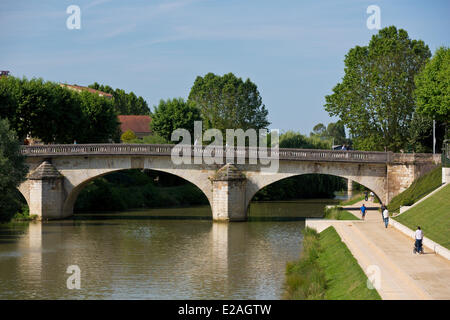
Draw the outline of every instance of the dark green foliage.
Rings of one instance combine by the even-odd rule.
[[[89,85],[90,88],[108,93],[113,95],[113,101],[115,112],[121,115],[149,115],[150,111],[147,103],[141,96],[137,97],[133,92],[127,93],[123,90],[118,88],[114,90],[113,88],[107,85],[101,85],[96,82],[93,84]]]
[[[393,198],[390,202],[387,209],[391,212],[398,212],[401,205],[411,205],[435,189],[439,187],[442,183],[442,167],[438,167],[415,180],[410,187],[398,195]]]
[[[345,74],[341,82],[333,88],[333,94],[326,96],[326,102],[325,109],[333,116],[338,116],[351,133],[355,149],[381,151],[387,150],[396,152],[407,147],[411,120],[415,109],[415,102],[413,94],[415,88],[414,77],[420,71],[431,56],[429,48],[420,40],[411,40],[405,30],[391,26],[383,29],[373,36],[368,46],[351,48],[345,58]]]
[[[346,144],[350,145],[350,139],[346,139],[345,127],[342,121],[341,120],[329,123],[327,127],[320,123],[313,127],[313,132],[310,133],[310,137],[317,137],[323,140],[331,141],[332,145],[339,145]]]
[[[252,200],[258,201],[279,200],[299,199],[310,198],[334,198],[334,192],[345,189],[346,184],[343,178],[328,175],[310,174],[306,174],[284,179],[280,181],[271,184],[262,189],[256,194]]]
[[[81,192],[75,204],[75,212],[91,212],[114,211],[122,211],[130,209],[145,208],[179,206],[198,205],[207,204],[208,200],[201,190],[189,183],[179,177],[161,172],[134,170],[116,172],[90,182]]]
[[[115,138],[118,128],[117,116],[112,104],[109,100],[94,94],[84,91],[80,93],[63,87],[57,83],[45,82],[41,79],[21,79],[13,77],[0,78],[0,116],[8,119],[21,141],[29,134],[34,138],[39,138],[45,143],[71,143],[75,140],[79,143],[107,142]]]
[[[201,111],[204,129],[215,128],[223,131],[226,129],[241,129],[246,130],[250,128],[257,129],[267,128],[270,123],[267,120],[268,111],[262,101],[262,99],[256,85],[248,79],[244,82],[241,78],[237,78],[232,72],[221,76],[211,73],[207,73],[204,77],[198,76],[195,81],[189,95],[188,101],[196,104]]]
[[[331,149],[331,141],[325,141],[316,136],[308,137],[298,132],[292,131],[290,130],[280,135],[279,140],[279,148],[290,148],[313,149]]]
[[[417,75],[415,79],[416,87],[415,94],[417,105],[417,112],[440,121],[447,123],[450,121],[450,48],[440,47],[435,53],[430,61],[426,65],[422,72]]]
[[[22,203],[20,202],[17,188],[19,185],[25,178],[28,169],[25,164],[25,158],[20,153],[20,144],[14,131],[10,129],[9,122],[5,119],[0,119],[0,221],[7,221],[11,219],[16,212],[20,210]]]
[[[194,135],[194,121],[201,121],[200,111],[193,102],[186,102],[181,98],[175,98],[173,99],[168,99],[167,101],[161,100],[158,106],[155,107],[152,115],[151,130],[167,141],[171,141],[171,136],[174,130],[179,129],[185,129],[189,131],[193,139]]]

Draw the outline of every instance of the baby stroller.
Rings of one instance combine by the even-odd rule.
[[[416,239],[414,246],[413,253],[415,254],[417,253],[422,254],[424,253],[423,248],[422,241],[417,241]]]

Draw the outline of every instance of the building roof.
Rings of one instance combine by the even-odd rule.
[[[150,128],[151,117],[147,115],[120,115],[119,114],[118,119],[120,123],[121,131],[124,132],[128,130],[132,130],[135,133],[151,133]]]
[[[104,96],[108,98],[112,98],[113,96],[114,95],[101,91],[97,90],[87,87],[75,85],[64,84],[60,84],[60,85],[68,88],[73,90],[80,91],[87,91],[96,94],[100,96]]]

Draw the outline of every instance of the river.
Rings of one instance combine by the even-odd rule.
[[[282,297],[286,262],[298,259],[300,254],[305,217],[322,216],[324,206],[337,200],[301,200],[281,202],[255,202],[251,204],[248,222],[232,223],[212,223],[209,207],[155,209],[105,214],[82,214],[68,220],[44,222],[14,223],[0,225],[0,299],[255,299],[278,299]],[[70,265],[77,265],[80,270],[81,289],[68,289],[66,283],[71,274],[65,272]]]

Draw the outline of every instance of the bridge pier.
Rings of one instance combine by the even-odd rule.
[[[213,186],[212,205],[213,221],[245,221],[247,218],[247,208],[245,199],[246,179],[245,175],[240,172],[233,164],[228,163],[216,172],[210,179]]]
[[[347,183],[347,193],[349,198],[351,198],[353,194],[353,180],[349,179],[346,180],[348,180]]]
[[[56,219],[61,218],[61,216],[65,195],[63,184],[63,177],[53,165],[48,160],[44,160],[28,177],[29,183],[29,195],[30,203],[29,207],[30,211],[30,215],[37,215],[39,220],[46,219]]]

